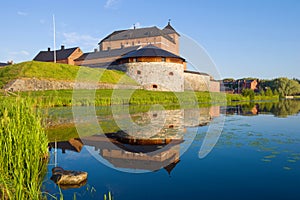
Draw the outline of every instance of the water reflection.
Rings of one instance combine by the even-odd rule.
[[[73,192],[81,193],[81,197],[76,199],[101,199],[104,193],[111,190],[115,199],[154,199],[158,196],[165,199],[177,199],[182,198],[194,199],[201,194],[201,198],[208,199],[220,199],[234,197],[231,199],[258,199],[262,198],[267,199],[299,199],[300,155],[299,146],[300,142],[299,127],[299,101],[285,101],[276,103],[250,103],[232,106],[226,108],[217,106],[208,108],[192,109],[177,109],[173,108],[165,112],[164,122],[160,129],[153,129],[143,132],[133,132],[121,130],[115,120],[128,122],[128,115],[120,112],[114,118],[109,111],[102,108],[96,110],[99,124],[106,134],[97,134],[97,132],[88,132],[80,138],[77,134],[71,116],[65,108],[55,108],[51,115],[62,113],[64,117],[52,117],[52,121],[48,123],[49,136],[53,142],[48,145],[54,147],[54,141],[57,141],[57,147],[61,149],[58,153],[58,165],[67,169],[87,171],[89,175],[87,185],[77,189],[63,190],[64,195],[73,200]],[[158,110],[140,112],[141,109],[137,109],[129,114],[134,122],[141,125],[150,123],[152,117],[157,118],[163,113]],[[209,139],[214,138],[214,128],[210,128],[211,123],[220,124],[218,120],[222,115],[227,115],[225,125],[221,136],[218,141]],[[58,191],[54,184],[46,181],[44,185],[51,194]],[[155,172],[136,175],[128,173],[120,173],[119,171]],[[83,194],[93,186],[97,191],[90,194]],[[89,121],[83,118],[81,122],[83,127],[89,126]],[[204,159],[200,159],[206,151],[211,151]],[[183,147],[189,148],[187,152],[182,157]],[[202,145],[208,149],[202,149],[203,154],[198,153]],[[102,164],[95,159],[103,159]],[[213,143],[217,143],[211,150]],[[286,198],[288,193],[291,198]],[[158,130],[155,134],[152,130]],[[50,171],[53,166],[49,166]]]
[[[227,107],[226,112],[227,115],[237,114],[240,115],[249,115],[247,116],[262,114],[272,114],[277,117],[285,117],[298,114],[300,111],[300,101],[298,100],[283,100],[285,101],[280,101],[275,103],[273,102],[269,102],[251,103],[233,106]]]
[[[56,146],[64,153],[68,150],[79,153],[84,146],[93,147],[92,155],[98,159],[105,159],[113,167],[119,169],[132,169],[139,172],[154,171],[164,168],[170,174],[171,172],[180,161],[180,157],[192,142],[197,132],[190,134],[190,138],[185,138],[187,127],[194,127],[205,126],[212,122],[212,120],[220,116],[220,106],[201,108],[196,109],[158,110],[149,111],[146,113],[137,113],[131,114],[130,119],[124,115],[120,114],[113,117],[109,115],[105,116],[98,116],[100,126],[105,130],[109,130],[102,134],[88,134],[82,137],[67,139],[56,142]],[[214,140],[204,143],[205,154],[209,153],[216,142],[218,138]],[[79,126],[84,127],[89,126],[87,118],[81,118]],[[60,127],[69,120],[60,120]],[[54,141],[49,144],[50,148],[55,146]],[[136,125],[132,126],[131,119]],[[118,130],[114,132],[110,132],[110,130]],[[145,130],[144,126],[148,126]],[[157,121],[159,119],[157,123],[152,123]]]
[[[129,116],[121,111],[116,115],[112,116],[109,111],[105,111],[106,115],[97,115],[98,121],[105,134],[95,134],[95,131],[86,131],[86,134],[80,137],[73,134],[69,134],[62,138],[53,131],[50,137],[58,141],[57,146],[64,153],[68,150],[79,153],[84,146],[93,147],[98,153],[96,156],[109,162],[114,168],[153,171],[170,166],[175,166],[180,161],[180,157],[192,142],[197,133],[189,133],[189,136],[185,138],[187,134],[186,128],[205,126],[213,122],[216,126],[208,130],[202,140],[202,145],[199,152],[199,158],[203,158],[210,153],[219,139],[221,132],[222,124],[218,119],[223,113],[227,115],[233,115],[256,116],[260,114],[272,114],[278,117],[284,117],[299,113],[300,109],[300,101],[295,101],[289,100],[275,103],[266,102],[256,103],[251,103],[224,108],[217,106],[193,109],[151,110],[147,112],[133,113]],[[49,130],[57,130],[52,127],[63,127],[65,123],[69,129],[71,119],[65,118],[57,118],[50,123]],[[230,136],[239,133],[239,127],[246,129],[245,125],[235,125],[231,131],[223,131],[224,137],[231,139]],[[88,119],[83,115],[82,119],[78,122],[81,127],[91,129]],[[253,146],[261,144],[265,140],[261,139],[258,141],[251,141],[249,144]],[[250,140],[251,132],[247,136],[244,141]],[[231,140],[227,140],[220,143],[230,143]],[[49,146],[54,147],[53,141]],[[240,140],[235,140],[240,144]],[[236,136],[241,139],[241,136]]]

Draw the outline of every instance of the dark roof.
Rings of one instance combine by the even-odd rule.
[[[40,51],[37,55],[33,60],[36,61],[53,61],[54,59],[54,51]],[[59,60],[63,60],[68,58],[73,52],[79,48],[80,47],[76,47],[72,48],[56,50],[56,59]]]
[[[163,32],[166,34],[170,34],[175,33],[180,36],[180,34],[170,25],[170,21],[167,26],[164,27]]]
[[[181,160],[177,160],[175,161],[164,167],[164,168],[168,173],[170,176],[172,171],[173,170],[180,161]]]
[[[199,74],[198,75],[211,76],[209,74],[201,72],[194,71],[184,70],[184,74],[185,73]]]
[[[159,57],[174,58],[183,59],[181,60],[185,61],[185,59],[172,53],[157,47],[153,45],[149,45],[147,46],[146,46],[137,50],[130,52],[123,56],[121,59],[128,58],[148,57]]]
[[[99,68],[108,69],[108,67],[114,62],[101,62],[103,63],[89,64],[83,64],[84,66],[92,68]]]
[[[174,39],[171,37],[164,31],[160,29],[155,26],[151,27],[143,28],[140,28],[116,31],[112,33],[99,42],[99,45],[101,42],[108,41],[113,41],[130,39],[141,38],[149,37],[162,36],[174,43],[175,43]]]
[[[235,81],[236,83],[241,82],[250,83],[254,81],[257,81],[257,79],[239,79]]]
[[[104,41],[113,36],[124,31],[127,31],[125,30],[119,30],[115,31],[107,36],[99,43],[97,44],[99,44],[103,41]]]
[[[0,67],[3,66],[7,66],[9,64],[5,63],[1,63],[0,61]]]
[[[100,58],[116,57],[120,57],[124,55],[129,52],[136,50],[141,47],[139,46],[134,46],[130,47],[118,49],[114,49],[105,51],[99,51],[95,52],[85,53],[81,56],[74,61],[85,60],[90,60]]]

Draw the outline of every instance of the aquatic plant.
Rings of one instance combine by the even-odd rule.
[[[41,125],[41,118],[33,107],[31,103],[19,98],[11,99],[3,98],[0,107],[0,198],[7,199],[21,199],[19,200],[28,199],[41,199],[41,194],[40,189],[46,168],[47,162],[48,151],[47,147],[48,143],[47,137]]]

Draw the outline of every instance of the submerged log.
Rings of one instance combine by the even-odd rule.
[[[87,179],[88,172],[76,171],[64,170],[63,168],[59,167],[54,167],[52,170],[52,175],[51,180],[55,182],[56,184],[60,185],[64,185],[64,186],[68,185],[69,186],[73,185],[80,186],[84,185]]]

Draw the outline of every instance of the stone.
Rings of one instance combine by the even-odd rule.
[[[35,78],[18,78],[20,79],[13,80],[6,84],[3,89],[7,92],[31,91],[57,90],[61,90],[82,89],[140,89],[143,87],[136,85],[112,84],[106,83],[84,82],[77,82],[58,80],[39,79]]]
[[[70,185],[68,186],[73,185],[82,186],[82,183],[86,182],[88,174],[87,172],[78,171],[64,170],[63,168],[59,167],[54,167],[52,170],[52,175],[51,180],[55,182],[56,184],[61,185],[65,185],[63,186]]]

